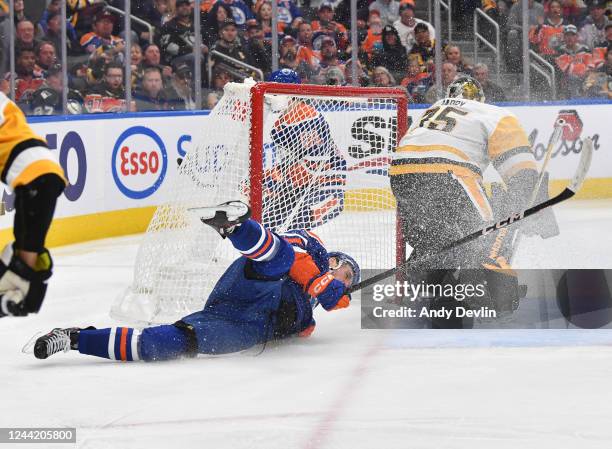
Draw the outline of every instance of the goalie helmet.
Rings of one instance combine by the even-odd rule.
[[[297,72],[287,68],[285,68],[272,72],[269,77],[268,81],[273,82],[293,84],[301,84],[301,80]]]
[[[333,252],[329,252],[327,257],[331,258],[333,257],[337,259],[339,263],[336,267],[337,268],[343,264],[348,264],[351,268],[353,272],[353,278],[351,286],[353,286],[360,282],[361,278],[360,272],[360,268],[356,261],[352,257],[345,253],[337,251]]]
[[[475,79],[469,76],[463,75],[457,78],[448,86],[446,96],[450,98],[458,98],[478,101],[484,103],[485,97],[482,85]]]

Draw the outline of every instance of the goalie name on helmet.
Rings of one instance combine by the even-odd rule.
[[[458,98],[478,101],[484,103],[485,101],[485,95],[482,86],[478,80],[466,75],[462,75],[457,78],[448,86],[446,96],[449,98]]]

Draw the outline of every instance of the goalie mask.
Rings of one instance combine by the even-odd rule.
[[[485,103],[485,95],[481,84],[475,79],[469,76],[462,75],[457,78],[448,86],[446,96],[450,98],[456,98],[473,100]]]
[[[353,273],[353,277],[352,281],[351,286],[353,286],[360,282],[361,278],[360,273],[360,268],[356,261],[352,257],[345,253],[336,251],[337,252],[329,252],[328,255],[329,258],[336,258],[337,262],[333,267],[330,262],[330,269],[333,270],[337,269],[344,264],[349,265]]]
[[[267,81],[273,82],[293,84],[301,84],[301,80],[297,72],[287,68],[282,69],[278,70],[271,73]]]

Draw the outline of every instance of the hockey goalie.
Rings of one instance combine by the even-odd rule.
[[[329,125],[321,113],[306,99],[292,97],[286,105],[286,98],[272,99],[272,107],[282,111],[271,131],[274,160],[271,167],[264,171],[264,199],[263,222],[273,230],[296,229],[313,229],[333,219],[342,212],[344,205],[344,193],[346,181],[346,161],[339,152],[332,138]],[[289,69],[283,69],[273,73],[270,77],[270,81],[274,82],[298,84],[301,82],[297,73]],[[282,103],[275,105],[274,101]]]

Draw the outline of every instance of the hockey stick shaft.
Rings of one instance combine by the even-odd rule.
[[[534,188],[528,205],[532,206],[535,202],[545,175],[547,167],[552,155],[552,153],[560,138],[564,127],[567,125],[564,119],[558,119],[555,123],[553,132],[550,138],[546,151],[544,160],[540,169],[540,173],[538,179]]]
[[[581,155],[576,171],[569,185],[560,193],[554,197],[531,207],[519,213],[516,213],[505,219],[497,222],[456,240],[445,246],[435,253],[428,253],[421,257],[411,254],[407,260],[395,267],[380,273],[353,286],[348,291],[349,294],[362,289],[382,280],[411,265],[414,265],[438,254],[457,247],[494,231],[508,226],[535,214],[547,208],[560,203],[574,196],[580,189],[586,177],[591,163],[593,147],[591,138],[587,138],[582,148]]]

